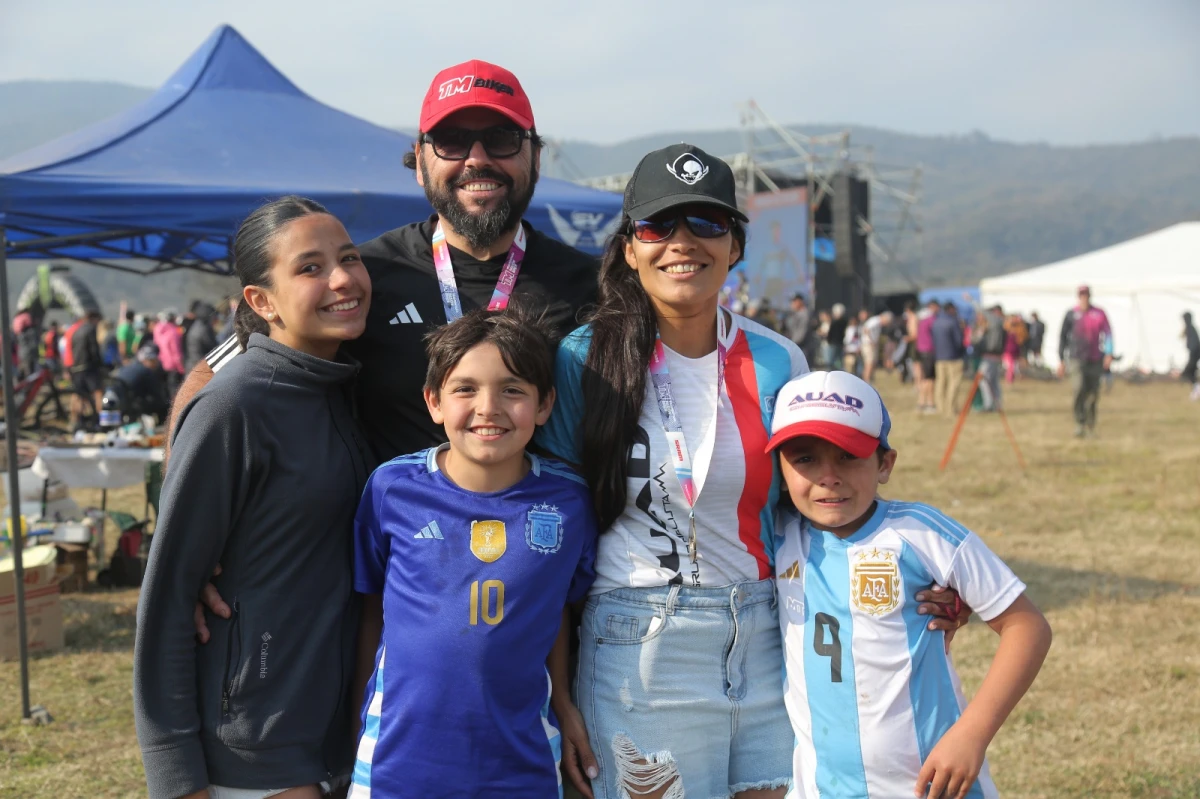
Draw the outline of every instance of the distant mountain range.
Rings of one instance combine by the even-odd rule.
[[[872,147],[877,163],[923,167],[919,212],[922,235],[906,244],[902,269],[922,286],[973,284],[982,278],[1045,263],[1111,244],[1181,221],[1200,219],[1200,136],[1118,145],[1067,147],[994,141],[979,133],[962,136],[918,136],[850,125],[852,144]],[[63,82],[0,82],[0,160],[121,111],[150,95],[151,90],[114,83]],[[543,174],[565,177],[596,176],[630,171],[644,153],[673,142],[688,141],[718,155],[744,150],[742,131],[737,130],[664,132],[607,146],[571,140],[554,143],[554,158],[545,159]],[[909,284],[898,272],[876,265],[876,285],[879,290],[903,290]],[[840,130],[843,126],[815,125],[796,127],[810,136]]]

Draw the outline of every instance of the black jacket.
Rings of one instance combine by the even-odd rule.
[[[422,395],[427,363],[424,335],[447,322],[433,262],[431,240],[436,217],[393,230],[361,245],[360,250],[372,282],[372,298],[364,334],[343,348],[362,364],[358,393],[360,420],[379,463],[445,442],[444,429],[432,421]],[[527,249],[513,293],[513,301],[531,302],[547,311],[548,320],[561,337],[576,328],[580,310],[595,301],[599,266],[596,259],[526,225]],[[507,254],[482,262],[450,246],[450,253],[463,312],[488,306]]]
[[[288,787],[315,783],[349,771],[353,764],[352,715],[359,709],[350,698],[357,616],[352,590],[352,522],[370,469],[353,422],[350,386],[358,366],[319,360],[254,333],[246,353],[222,370],[180,413],[161,496],[161,512],[140,597],[134,659],[134,717],[151,799],[173,799],[215,784],[233,787]],[[212,639],[202,647],[194,643],[192,615],[196,598],[218,562],[223,571],[213,582],[234,611],[232,619],[208,618]]]
[[[943,311],[938,314],[933,324],[931,333],[934,341],[934,352],[936,361],[952,361],[961,359],[965,353],[965,348],[963,340],[963,332],[957,317]]]
[[[210,318],[197,318],[190,326],[183,335],[184,364],[185,375],[189,373],[197,363],[205,358],[206,354],[216,346],[217,342]]]
[[[71,346],[74,360],[74,364],[71,368],[71,372],[90,372],[99,371],[103,366],[103,359],[97,335],[97,326],[90,321],[86,321],[77,328],[71,338]]]
[[[843,317],[831,320],[826,336],[826,342],[832,346],[840,348],[844,345],[844,337],[849,321],[848,317]]]
[[[136,417],[142,414],[151,414],[157,417],[160,421],[166,419],[170,401],[167,392],[164,374],[161,369],[153,370],[138,360],[134,360],[120,368],[113,376],[113,380],[120,384],[123,397],[127,405],[123,410],[128,414]]]

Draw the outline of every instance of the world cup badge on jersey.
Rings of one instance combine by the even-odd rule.
[[[525,532],[528,546],[533,550],[545,554],[552,554],[560,549],[564,535],[563,517],[556,507],[545,504],[533,506],[528,513]]]
[[[506,551],[506,529],[503,521],[494,520],[472,521],[471,528],[471,551],[477,558],[486,563],[492,563],[499,559]]]
[[[871,615],[883,615],[898,607],[901,595],[901,583],[898,564],[895,553],[874,549],[870,552],[862,551],[851,567],[851,602],[857,609]]]

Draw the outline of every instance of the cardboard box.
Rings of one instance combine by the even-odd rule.
[[[57,575],[61,593],[67,593],[84,591],[88,582],[89,550],[86,544],[54,542],[53,546],[57,551]]]
[[[23,559],[25,594],[26,638],[30,654],[60,649],[64,646],[63,619],[59,585],[57,581],[56,548],[48,546],[40,546],[25,550]],[[18,642],[18,623],[16,609],[14,563],[11,556],[0,559],[0,661],[17,659],[19,653]]]

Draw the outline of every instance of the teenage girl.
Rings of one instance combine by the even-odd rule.
[[[151,799],[315,799],[347,779],[353,763],[352,719],[359,707],[350,699],[357,611],[351,596],[352,521],[370,468],[353,420],[350,390],[358,365],[339,355],[339,345],[362,334],[371,295],[370,281],[357,250],[341,223],[312,200],[288,196],[257,209],[240,227],[234,245],[234,266],[243,287],[234,325],[247,354],[233,361],[184,407],[174,435],[157,528],[139,606],[134,673],[135,715]],[[213,582],[234,611],[229,619],[209,614],[210,642],[198,647],[192,634],[195,599],[219,562],[221,570]]]

